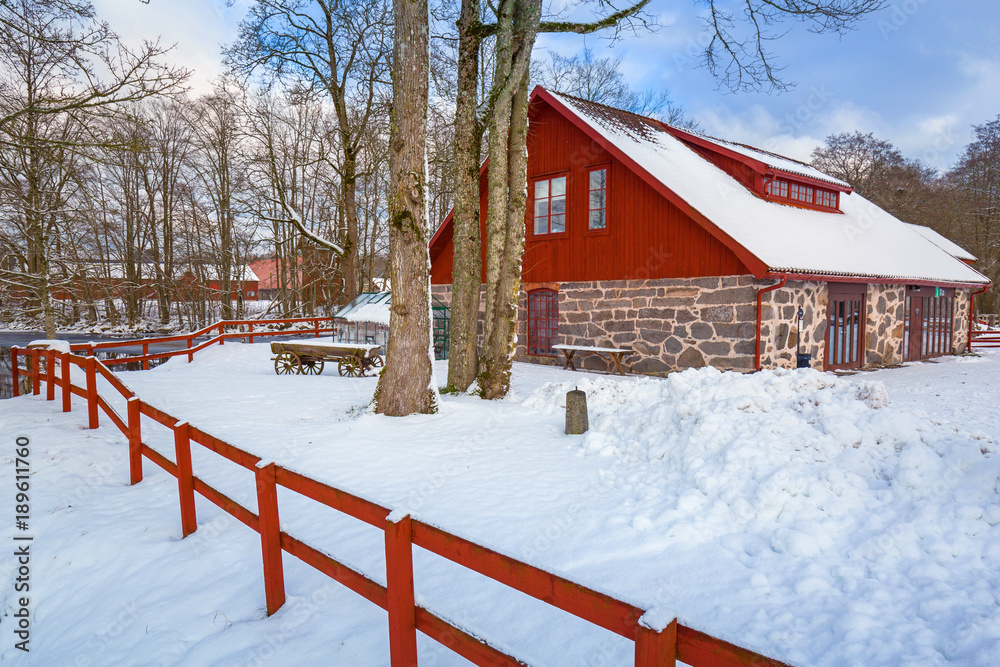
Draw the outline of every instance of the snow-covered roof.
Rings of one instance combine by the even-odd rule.
[[[660,122],[579,99],[546,91],[550,99],[607,149],[637,166],[638,172],[685,202],[713,226],[764,264],[771,273],[839,276],[912,282],[920,281],[944,283],[985,284],[990,280],[901,221],[855,193],[840,195],[842,214],[814,210],[768,201],[758,196],[671,134]]]
[[[695,136],[742,155],[763,163],[772,169],[802,176],[812,179],[826,182],[847,188],[852,187],[849,183],[824,173],[809,164],[747,145],[711,136],[704,133],[686,128],[673,127],[677,131]]]
[[[929,227],[912,223],[908,223],[911,227],[925,238],[953,256],[964,261],[975,262],[978,258],[946,237]]]
[[[391,292],[366,292],[361,294],[350,303],[342,308],[334,316],[352,322],[367,322],[381,324],[389,326],[390,320]]]

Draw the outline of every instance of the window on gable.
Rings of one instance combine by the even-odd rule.
[[[534,234],[539,235],[563,233],[566,229],[566,176],[561,176],[537,180],[534,184]]]
[[[606,228],[607,204],[607,168],[592,169],[589,173],[589,213],[588,230],[602,230]]]

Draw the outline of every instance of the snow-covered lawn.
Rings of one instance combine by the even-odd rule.
[[[786,661],[808,665],[996,664],[1000,646],[1000,354],[951,359],[843,378],[811,371],[734,374],[705,369],[656,378],[614,378],[517,363],[513,395],[503,402],[444,396],[439,415],[393,419],[372,414],[367,408],[376,380],[339,378],[331,368],[322,376],[274,376],[268,346],[227,344],[146,372],[121,374],[143,399],[251,452],[435,524],[643,607],[673,609],[685,624]],[[14,496],[14,436],[25,435],[32,441],[32,652],[16,651],[8,615],[0,623],[0,660],[15,664],[388,665],[385,612],[285,554],[287,605],[266,619],[258,535],[199,498],[199,531],[181,541],[175,479],[146,462],[144,483],[128,487],[126,442],[105,419],[100,430],[86,431],[82,402],[64,416],[56,403],[27,398],[0,402],[3,448],[0,496]],[[632,644],[418,549],[415,554],[418,601],[535,665],[630,665]],[[282,528],[384,582],[381,531],[279,490]],[[194,472],[254,509],[252,474],[196,446]],[[584,436],[562,435],[564,393],[577,386],[588,393],[592,431]],[[418,643],[425,665],[467,664],[423,636]],[[13,613],[16,561],[7,555],[1,565],[4,613]],[[173,459],[170,433],[144,420],[144,440]],[[10,500],[3,536],[14,533]]]

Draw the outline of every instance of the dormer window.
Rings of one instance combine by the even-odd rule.
[[[839,210],[839,194],[834,191],[783,179],[774,179],[766,182],[765,192],[769,199],[778,201],[783,200],[796,205],[823,210]]]

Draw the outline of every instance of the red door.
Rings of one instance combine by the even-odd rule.
[[[863,284],[851,284],[829,283],[828,288],[828,316],[826,337],[825,370],[861,369],[864,347],[863,343],[866,315],[865,299],[867,287]]]
[[[917,360],[950,354],[952,350],[952,339],[954,311],[954,289],[925,287],[907,287],[906,296],[904,334],[904,360]]]

